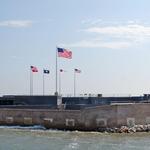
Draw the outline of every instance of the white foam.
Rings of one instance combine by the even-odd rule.
[[[32,126],[0,126],[0,129],[29,129],[33,130],[36,129],[34,130],[40,129],[45,130],[45,127],[44,127],[40,125],[36,125]]]

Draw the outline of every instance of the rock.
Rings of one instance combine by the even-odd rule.
[[[119,133],[119,128],[114,128],[115,132],[115,133]]]
[[[144,130],[144,129],[143,125],[138,125],[135,127],[137,132],[143,132]]]
[[[129,133],[129,130],[127,126],[121,126],[120,130],[119,128],[119,133]]]
[[[147,132],[149,132],[150,130],[150,124],[147,124]]]
[[[136,128],[134,127],[130,128],[129,129],[129,133],[135,133],[136,132]]]
[[[98,132],[106,132],[108,130],[105,128],[98,128]]]
[[[122,126],[119,128],[113,127],[115,128],[98,128],[98,130],[97,131],[105,133],[128,133],[143,132],[149,132],[150,130],[150,124],[146,124],[148,125],[136,125],[132,127],[130,127],[130,128],[126,126]]]
[[[110,131],[112,133],[116,133],[115,128],[110,128],[109,132]]]
[[[110,133],[119,133],[119,128],[98,128],[97,132],[98,130],[98,132],[102,132],[105,133],[103,132]]]

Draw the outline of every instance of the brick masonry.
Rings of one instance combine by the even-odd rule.
[[[126,104],[106,105],[88,108],[87,108],[80,110],[73,110],[51,109],[16,109],[18,108],[12,109],[0,108],[0,125],[42,125],[46,127],[47,128],[64,129],[77,130],[96,130],[100,128],[108,127],[112,128],[113,127],[119,127],[124,125],[131,126],[137,124],[139,125],[150,124],[150,104],[148,103],[144,103],[142,104]]]

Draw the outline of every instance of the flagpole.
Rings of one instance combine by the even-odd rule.
[[[45,93],[45,86],[44,73],[44,68],[43,70],[43,96]]]
[[[30,66],[30,95],[33,95],[33,76],[32,71]]]
[[[32,85],[32,96],[34,93],[34,83],[33,72],[32,73],[32,81],[31,79],[32,83],[31,81]]]
[[[74,98],[76,95],[76,74],[74,69]]]
[[[61,95],[61,72],[59,70],[59,95]]]
[[[58,91],[57,86],[57,64],[58,66],[57,57],[58,57],[57,54],[57,46],[56,48],[56,90],[55,95],[58,96],[58,92],[57,89]]]

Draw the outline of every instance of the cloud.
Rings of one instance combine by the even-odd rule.
[[[66,44],[66,46],[71,47],[91,48],[102,48],[121,49],[128,48],[132,46],[136,46],[140,44],[142,44],[146,42],[149,42],[150,38],[150,26],[143,25],[136,23],[138,21],[132,21],[132,20],[125,23],[123,24],[125,25],[120,24],[106,25],[96,26],[93,22],[93,27],[89,27],[83,30],[79,30],[81,31],[83,31],[79,33],[88,33],[88,35],[86,34],[86,39],[69,44]],[[89,36],[93,38],[87,39],[87,38]],[[87,20],[87,22],[92,22],[89,20]]]
[[[24,28],[32,26],[33,22],[34,21],[28,20],[8,20],[4,21],[0,21],[0,27],[9,27],[20,28]]]
[[[120,37],[130,37],[128,38],[133,37],[141,36],[144,37],[150,37],[150,26],[147,26],[135,24],[128,24],[130,25],[115,26],[111,26],[97,27],[93,27],[83,30],[89,33],[95,33],[109,36]]]
[[[81,19],[81,24],[89,26],[98,25],[104,25],[104,26],[108,25],[106,26],[111,25],[115,25],[113,26],[120,25],[124,25],[135,24],[139,24],[143,23],[139,20],[138,19],[134,20],[129,20],[125,22],[120,20],[115,21],[113,20],[104,20],[101,18],[87,18],[82,20]]]
[[[70,44],[62,44],[62,46],[67,47],[73,47],[88,48],[103,48],[118,49],[127,48],[131,46],[132,44],[130,42],[124,41],[113,41],[109,42],[111,41],[106,42],[106,41],[95,40],[91,39],[92,40],[85,40]]]
[[[102,23],[103,20],[101,19],[85,19],[80,22],[83,24],[85,24],[94,25]]]

